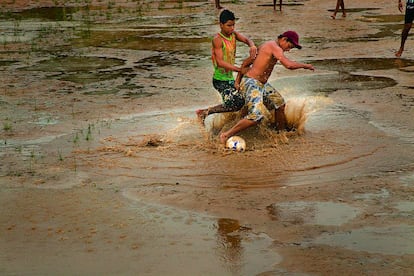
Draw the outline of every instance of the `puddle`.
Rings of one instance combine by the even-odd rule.
[[[135,68],[118,68],[125,65],[125,61],[121,59],[104,57],[82,56],[61,56],[39,62],[32,66],[21,69],[19,70],[34,71],[38,71],[52,73],[51,77],[84,85],[99,82],[121,78],[121,82],[116,87],[112,82],[111,87],[100,86],[95,87],[96,91],[87,90],[85,94],[93,95],[116,94],[121,90],[125,90],[129,97],[137,97],[150,96],[154,94],[143,89],[148,86],[141,85],[137,85],[137,80],[133,78],[139,76],[141,80],[144,74],[148,75],[152,80],[173,78],[173,75],[166,76],[162,72],[158,72],[160,68],[166,66],[188,68],[188,62],[195,62],[199,61],[198,57],[180,53],[161,53],[153,56],[141,59],[132,66]]]
[[[121,70],[110,71],[96,72],[65,72],[57,76],[58,79],[72,82],[85,85],[86,84],[116,79],[121,77],[126,78],[130,77],[128,68]],[[97,91],[88,93],[97,95],[101,94],[112,94],[118,90],[109,89],[109,90],[114,92],[109,92],[108,89],[103,90],[107,92],[102,93],[102,89]]]
[[[204,58],[211,51],[209,42],[211,41],[209,34],[205,33],[198,34],[195,32],[186,35],[182,33],[178,34],[182,30],[175,30],[171,34],[172,26],[169,30],[146,30],[148,29],[141,30],[139,29],[126,31],[121,29],[116,31],[110,30],[90,30],[88,35],[74,41],[74,44],[80,47],[105,47],[117,49],[143,50],[162,51],[177,51],[177,49],[187,52],[191,55],[196,55]]]
[[[339,226],[348,222],[356,217],[360,212],[359,208],[353,207],[347,204],[330,202],[289,202],[287,203],[273,204],[267,207],[269,213],[274,220],[293,223],[294,224],[307,224],[333,226]]]
[[[404,126],[391,121],[389,122],[379,122],[369,121],[369,123],[378,129],[385,132],[386,133],[391,136],[397,137],[398,138],[405,143],[410,144],[414,143],[414,133],[410,127],[408,126]]]
[[[384,188],[383,188],[377,193],[368,193],[356,195],[355,194],[354,199],[360,200],[364,200],[385,199],[390,197],[390,194],[388,190]]]
[[[318,70],[323,70],[343,72],[349,73],[353,72],[357,72],[373,70],[379,70],[402,69],[414,65],[414,60],[405,59],[385,58],[348,58],[344,59],[331,59],[317,60],[307,61],[314,65]]]
[[[378,41],[385,38],[395,37],[397,38],[400,34],[402,29],[402,25],[403,19],[400,23],[391,23],[383,24],[377,27],[379,30],[378,32],[370,34],[366,34],[363,36],[352,37],[337,39],[328,39],[324,37],[308,37],[303,39],[306,43],[313,44],[320,44],[319,48],[326,48],[332,46],[325,46],[329,43],[333,43],[342,42],[346,43],[359,42],[363,42]]]
[[[291,2],[286,2],[288,3],[283,3],[282,6],[303,6],[304,4],[305,3]],[[270,3],[268,4],[257,4],[258,7],[272,7],[272,9],[274,5]],[[277,2],[276,7],[277,11],[279,11],[279,2]],[[303,0],[302,2],[304,2]],[[282,9],[283,11],[283,8]]]
[[[123,195],[139,204],[137,211],[143,214],[149,223],[157,223],[159,231],[152,234],[159,237],[150,242],[153,249],[145,249],[147,258],[152,254],[159,255],[159,250],[163,248],[164,255],[172,254],[173,259],[169,262],[162,262],[161,265],[169,265],[177,267],[172,260],[178,256],[192,255],[193,249],[197,251],[197,256],[205,256],[200,259],[194,259],[193,265],[198,273],[204,270],[216,275],[255,275],[259,273],[272,270],[274,265],[280,262],[283,258],[271,249],[273,240],[264,234],[255,234],[249,228],[241,226],[238,220],[227,218],[213,218],[163,205],[145,203],[136,197],[132,188],[123,191]],[[168,269],[168,267],[160,267],[156,270]],[[151,258],[159,259],[155,255]],[[153,273],[159,275],[164,273]]]
[[[400,179],[405,187],[410,187],[414,185],[414,173],[412,173],[401,177]]]
[[[414,202],[408,201],[401,201],[403,202],[398,202],[395,207],[400,211],[403,212],[414,212]]]
[[[414,226],[408,225],[398,225],[400,226],[382,227],[367,227],[346,232],[342,232],[331,234],[327,233],[322,235],[313,241],[312,244],[322,244],[337,247],[342,247],[350,250],[361,251],[365,251],[371,253],[398,255],[414,254]]]
[[[131,69],[108,70],[108,69],[124,65],[125,61],[120,59],[100,57],[80,56],[60,56],[52,59],[42,61],[32,66],[24,68],[21,70],[31,71],[54,72],[58,73],[54,77],[62,80],[71,81],[76,83],[85,84],[113,79],[120,77],[131,77],[129,74]]]
[[[60,56],[52,59],[42,61],[30,67],[26,67],[25,70],[32,71],[55,72],[88,72],[96,70],[108,69],[113,67],[125,65],[125,61],[120,59],[112,58],[99,57],[79,56]]]
[[[307,94],[311,93],[315,93],[319,94],[323,93],[327,94],[332,93],[338,90],[375,90],[393,86],[397,84],[395,80],[385,77],[377,77],[360,75],[356,75],[348,73],[340,73],[336,74],[310,75],[297,77],[278,79],[274,86],[280,90],[287,89]]]
[[[50,125],[54,125],[58,123],[59,123],[59,121],[58,119],[53,117],[52,115],[48,114],[41,114],[39,118],[35,121],[31,123],[33,123],[37,125],[44,126]]]
[[[403,14],[381,14],[379,15],[365,15],[357,19],[358,20],[364,22],[370,22],[389,23],[399,23],[400,29],[402,24],[403,24],[404,16]]]
[[[386,70],[395,69],[404,70],[414,65],[414,60],[402,59],[398,60],[391,58],[350,58],[348,59],[338,59],[312,60],[308,62],[313,64],[317,70],[333,71],[339,72],[336,74],[322,74],[308,75],[297,77],[291,77],[278,79],[277,83],[275,84],[276,88],[290,89],[296,91],[318,93],[331,93],[340,90],[376,90],[394,86],[398,83],[394,79],[386,77],[381,77],[365,75],[359,75],[355,72],[363,72],[373,70]]]
[[[346,12],[349,13],[354,13],[370,11],[375,11],[380,9],[378,8],[347,8],[346,6]],[[327,11],[334,12],[334,9],[330,9]]]
[[[17,61],[7,60],[0,60],[0,67],[4,67],[9,66],[15,63],[17,63]],[[1,71],[3,69],[1,68],[0,68]]]
[[[225,263],[230,263],[233,267],[232,271],[239,271],[238,267],[243,261],[243,256],[247,254],[251,258],[250,262],[262,267],[262,271],[271,270],[272,268],[271,264],[275,264],[281,261],[281,257],[269,250],[272,244],[272,240],[265,234],[252,234],[248,228],[240,226],[239,222],[237,220],[225,218],[219,218],[217,221],[217,244],[218,242],[217,252]],[[246,275],[255,275],[258,271],[250,270]]]
[[[40,19],[52,21],[61,21],[72,20],[72,15],[80,11],[88,11],[89,7],[85,6],[83,7],[43,7],[28,9],[16,12],[0,13],[0,19],[14,19],[18,20],[29,19]]]

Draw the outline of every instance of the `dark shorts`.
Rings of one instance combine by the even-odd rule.
[[[405,24],[413,23],[414,17],[414,6],[410,6],[408,5],[406,6],[405,19]]]
[[[213,79],[213,85],[215,89],[219,92],[222,98],[224,107],[230,109],[228,110],[236,111],[240,110],[244,105],[245,101],[243,95],[237,91],[235,87],[234,86],[234,80],[230,81],[224,81]]]

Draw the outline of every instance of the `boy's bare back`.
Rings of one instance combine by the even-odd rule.
[[[279,46],[276,41],[268,41],[261,45],[259,48],[258,54],[246,76],[256,79],[262,83],[266,83],[272,73],[273,69],[277,62],[280,55],[283,55],[283,50]]]

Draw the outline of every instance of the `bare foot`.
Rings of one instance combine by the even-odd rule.
[[[399,49],[401,50],[398,50],[395,54],[395,56],[399,58],[400,57],[401,57],[403,50]]]
[[[331,15],[331,18],[334,19],[336,18],[336,15]]]
[[[220,136],[220,142],[223,144],[225,144],[228,138],[228,137],[225,133],[221,133]]]
[[[200,110],[196,110],[196,113],[199,120],[202,125],[204,125],[205,119],[206,118],[208,114],[208,110],[204,109],[198,109]]]
[[[342,16],[344,18],[347,16],[346,13],[343,13]]]

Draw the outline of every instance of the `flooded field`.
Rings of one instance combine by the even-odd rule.
[[[349,4],[347,18],[330,19],[335,2],[323,0],[284,1],[282,12],[273,10],[271,1],[222,1],[222,5],[234,11],[237,18],[236,29],[260,44],[289,29],[298,31],[303,49],[287,53],[288,58],[314,64],[316,72],[288,71],[278,64],[269,82],[286,98],[289,118],[296,124],[296,131],[277,133],[262,125],[240,133],[248,145],[244,153],[228,151],[217,141],[220,131],[232,126],[239,114],[210,115],[202,127],[196,119],[195,110],[220,103],[220,99],[212,85],[211,38],[219,29],[214,1],[16,1],[0,3],[0,120],[0,200],[2,207],[0,224],[0,275],[89,275],[93,274],[134,275],[414,275],[414,80],[414,46],[409,38],[402,58],[396,59],[394,53],[398,48],[403,19],[394,2],[371,0]],[[249,52],[246,46],[239,44],[236,63],[240,63]]]

